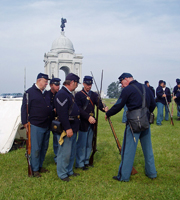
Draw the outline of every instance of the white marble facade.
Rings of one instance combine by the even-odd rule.
[[[65,73],[65,78],[69,73],[73,73],[79,76],[80,78],[80,82],[82,83],[82,60],[83,58],[82,54],[75,54],[75,51],[72,43],[65,35],[64,31],[61,31],[61,33],[60,37],[53,41],[52,46],[50,52],[44,54],[44,60],[45,64],[44,66],[45,70],[45,74],[49,74],[48,75],[51,79],[53,75],[56,78],[62,78],[60,77],[59,76],[59,70],[63,70]],[[82,85],[83,84],[79,84],[77,89],[76,90],[76,91],[80,91],[82,89]]]

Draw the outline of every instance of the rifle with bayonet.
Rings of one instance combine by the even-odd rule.
[[[28,167],[28,175],[29,177],[33,176],[33,172],[32,171],[30,159],[31,153],[31,134],[30,123],[28,119],[28,112],[29,114],[28,109],[28,103],[29,99],[28,97],[28,93],[26,93],[26,100],[27,116],[27,121],[26,134],[27,138],[26,139],[26,151],[25,155],[27,159]]]
[[[97,149],[97,133],[98,121],[99,111],[99,107],[100,99],[98,94],[98,100],[96,108],[96,123],[94,125],[93,136],[92,147],[92,151],[89,161],[89,165],[93,166],[91,165],[93,165],[94,155],[96,153]],[[101,83],[100,92],[101,94],[102,87],[103,73],[103,69],[102,71],[101,78]]]
[[[118,149],[120,154],[121,154],[121,148],[122,148],[116,134],[112,123],[110,119],[111,118],[107,118],[112,131],[114,137],[116,142],[117,146]],[[93,75],[91,71],[91,73],[95,84],[99,97],[100,101],[101,99],[101,98],[97,85]],[[137,174],[138,173],[136,169],[133,167],[132,168],[131,175]],[[104,104],[103,105],[105,110],[106,105]]]

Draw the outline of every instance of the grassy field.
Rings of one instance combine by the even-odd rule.
[[[179,129],[180,125],[180,121],[176,121],[176,109],[174,112],[174,127],[170,125],[170,121],[164,121],[162,126],[151,125],[152,137],[152,142],[155,159],[155,163],[158,174],[157,179],[152,180],[145,176],[144,171],[144,158],[140,144],[138,146],[135,157],[134,166],[138,172],[138,174],[131,176],[130,182],[119,182],[112,179],[113,176],[117,175],[118,169],[121,159],[109,125],[104,119],[104,113],[100,112],[99,120],[97,146],[98,152],[96,152],[94,159],[94,167],[86,171],[82,171],[78,168],[73,171],[80,173],[80,176],[72,178],[72,181],[68,182],[64,182],[59,179],[56,172],[56,166],[53,159],[54,156],[52,144],[52,133],[50,139],[49,148],[43,166],[50,170],[50,173],[43,174],[42,178],[29,178],[27,175],[27,162],[25,156],[25,149],[19,149],[0,156],[0,199],[4,200],[15,199],[76,199],[80,200],[87,199],[180,199],[180,133]],[[122,119],[122,111],[115,116],[111,117],[111,119],[120,142],[122,143],[125,125],[121,123]],[[110,108],[113,104],[114,100],[109,99],[105,102]]]

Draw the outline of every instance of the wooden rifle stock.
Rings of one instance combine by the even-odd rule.
[[[89,165],[93,165],[94,157],[95,152],[96,154],[97,148],[97,134],[98,120],[99,105],[99,101],[98,104],[98,106],[96,106],[96,123],[94,125],[93,136],[92,147],[92,151],[89,161]]]
[[[114,137],[116,142],[117,146],[118,149],[120,154],[121,154],[121,148],[122,148],[116,134],[114,128],[110,119],[109,117],[108,120],[108,121],[112,131]],[[138,173],[136,169],[133,167],[132,168],[131,175],[134,175]]]
[[[26,103],[27,109],[27,118],[28,124],[27,122],[26,137],[27,135],[26,142],[26,151],[25,155],[27,159],[28,165],[28,175],[29,177],[33,176],[33,174],[30,161],[31,151],[31,135],[30,122],[28,120],[28,93],[26,93],[26,97],[27,105]]]
[[[171,115],[173,118],[174,105],[174,99],[172,98],[172,105],[171,111]],[[172,93],[172,96],[173,98],[174,97],[174,93]]]
[[[172,117],[169,106],[166,95],[165,98],[166,102],[168,109],[168,110],[171,120],[171,125],[175,126],[174,125],[173,118]]]
[[[99,94],[99,90],[98,93],[98,102],[96,108],[96,122],[94,126],[93,136],[92,147],[92,151],[89,161],[89,165],[93,165],[94,155],[96,153],[97,149],[97,131],[98,123],[99,107],[99,103],[100,99]],[[101,85],[100,92],[101,94],[102,86],[103,75],[103,71],[102,69],[101,80]],[[94,77],[93,78],[94,80]],[[94,81],[95,83],[95,80]]]

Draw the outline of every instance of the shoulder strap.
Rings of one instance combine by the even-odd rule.
[[[133,87],[140,93],[142,100],[142,108],[144,108],[146,104],[146,99],[145,101],[146,94],[145,87],[142,83],[141,86],[142,84],[143,94],[138,87],[136,85],[132,84]]]
[[[87,100],[90,100],[91,103],[94,108],[94,105],[90,97],[91,96],[88,96],[82,89],[81,92],[87,96]],[[84,108],[84,110],[85,110],[85,109]]]
[[[72,112],[75,101],[75,99],[73,95],[72,96],[72,103],[68,111],[69,117]]]

